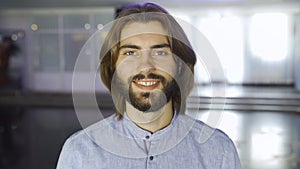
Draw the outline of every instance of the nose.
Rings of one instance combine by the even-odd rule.
[[[142,50],[140,54],[140,58],[137,60],[139,60],[138,67],[140,71],[145,72],[151,71],[156,68],[155,67],[153,59],[151,55],[151,54],[150,50]]]

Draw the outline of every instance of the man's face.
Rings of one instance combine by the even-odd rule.
[[[118,58],[116,64],[116,70],[118,81],[117,86],[122,93],[128,93],[127,101],[133,105],[137,109],[144,112],[157,110],[167,103],[170,99],[174,90],[174,86],[175,82],[174,78],[176,70],[176,66],[170,46],[170,45],[166,36],[166,31],[159,22],[154,21],[149,23],[136,22],[126,25],[121,32],[120,48],[119,49]]]

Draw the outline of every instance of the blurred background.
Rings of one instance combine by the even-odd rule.
[[[233,140],[238,150],[244,169],[300,169],[300,0],[194,0],[154,1],[166,8],[172,14],[190,24],[203,33],[216,51],[225,74],[225,78],[216,71],[213,76],[209,76],[199,61],[195,72],[198,90],[190,95],[188,110],[192,113],[198,113],[201,120],[206,121],[210,109],[223,115],[217,126],[228,134]],[[84,1],[78,0],[0,0],[0,169],[51,169],[55,168],[61,147],[68,136],[82,128],[75,113],[72,98],[72,75],[75,62],[82,47],[91,35],[113,20],[117,11],[127,4],[142,1],[138,0],[88,0]],[[105,118],[113,113],[113,104],[108,92],[100,83],[96,89],[98,102]],[[224,87],[222,82],[226,82],[226,103],[223,107],[223,101],[213,100],[215,89]],[[186,30],[191,42],[197,42],[195,32]],[[90,60],[90,70],[95,69],[95,58]],[[83,77],[88,70],[82,70]],[[201,49],[201,45],[193,47]],[[85,82],[82,81],[83,91]],[[89,116],[89,110],[85,116]]]

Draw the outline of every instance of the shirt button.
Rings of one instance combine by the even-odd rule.
[[[152,161],[154,158],[155,157],[151,156],[148,158]]]
[[[147,135],[145,138],[148,139],[151,137]]]

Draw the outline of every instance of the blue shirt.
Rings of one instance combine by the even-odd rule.
[[[233,143],[227,135],[221,131],[210,127],[205,124],[186,115],[178,115],[174,117],[170,125],[163,129],[153,134],[138,127],[126,116],[121,120],[117,120],[116,116],[114,115],[72,135],[65,143],[62,149],[58,162],[57,169],[242,169],[237,152]]]

